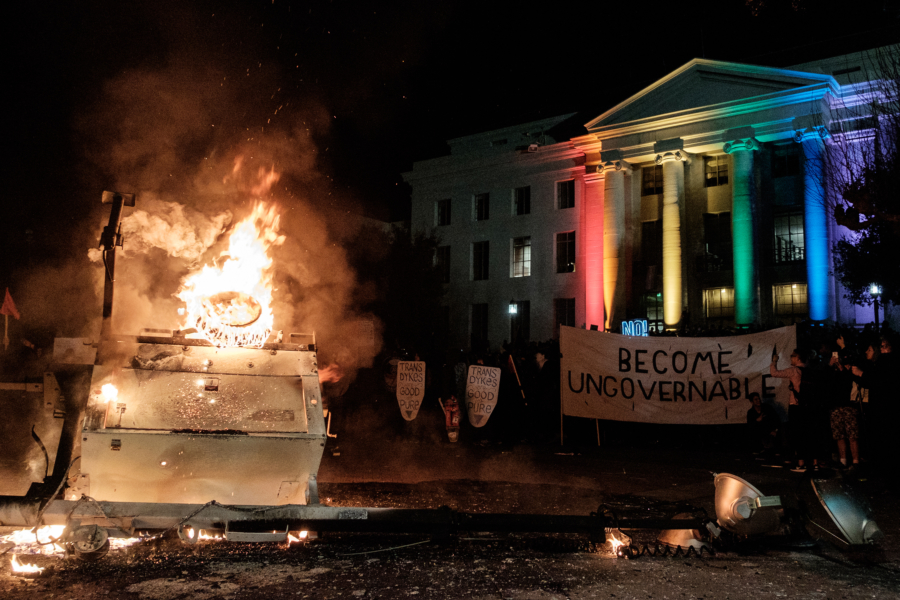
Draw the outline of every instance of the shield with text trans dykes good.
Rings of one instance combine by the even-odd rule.
[[[465,402],[470,422],[474,427],[481,427],[486,423],[497,405],[501,370],[497,368],[474,364],[469,367],[466,386]]]
[[[410,421],[416,418],[425,393],[426,365],[424,361],[399,361],[397,364],[396,395],[400,408],[401,414],[405,420]]]

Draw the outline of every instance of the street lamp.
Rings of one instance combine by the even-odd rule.
[[[515,300],[511,299],[509,303],[508,310],[509,314],[512,315],[516,315],[518,311],[518,306]]]
[[[872,297],[874,301],[874,313],[875,333],[877,334],[879,331],[878,301],[878,300],[883,290],[881,286],[875,283],[872,283],[869,289],[869,292]]]

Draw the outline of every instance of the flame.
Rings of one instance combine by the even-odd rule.
[[[336,363],[320,369],[318,371],[320,383],[337,382],[343,377],[343,369]]]
[[[221,535],[211,535],[207,533],[205,529],[200,529],[199,534],[198,540],[223,540],[225,536]],[[184,530],[189,537],[193,538],[194,534],[194,529],[189,527]]]
[[[196,328],[200,335],[218,347],[252,346],[261,347],[272,332],[274,318],[271,306],[272,298],[272,259],[268,253],[269,249],[284,242],[285,237],[278,234],[280,218],[275,209],[259,201],[250,216],[237,224],[229,239],[229,249],[222,254],[227,257],[222,266],[208,265],[186,278],[177,296],[186,303],[186,315],[185,328]]]
[[[13,554],[11,560],[11,568],[13,573],[28,574],[43,573],[44,568],[35,565],[18,562],[17,555]]]
[[[293,533],[288,533],[288,537],[287,540],[289,544],[294,543],[299,543],[308,540],[308,531],[303,530],[298,532],[298,536],[293,535]]]
[[[0,543],[9,543],[13,544],[12,550],[19,553],[42,554],[52,554],[65,551],[61,545],[51,543],[53,539],[58,539],[65,529],[65,525],[52,525],[39,528],[36,533],[32,528],[17,530],[5,536],[0,536]]]
[[[101,388],[101,397],[104,402],[108,403],[117,399],[118,391],[116,387],[110,383],[106,383]]]

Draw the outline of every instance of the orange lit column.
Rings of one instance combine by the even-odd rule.
[[[605,329],[615,331],[617,326],[625,319],[625,182],[625,175],[631,173],[630,165],[622,160],[612,160],[604,163],[603,168],[604,175],[603,234],[603,287],[605,320]]]
[[[591,165],[586,167],[582,222],[580,227],[581,237],[577,252],[583,253],[582,264],[578,269],[584,279],[585,293],[585,326],[597,325],[601,330],[604,325],[603,286],[603,208],[602,165]]]
[[[758,277],[758,262],[756,248],[756,214],[757,210],[756,187],[753,169],[753,156],[760,146],[758,141],[753,136],[726,143],[723,149],[733,158],[732,201],[733,271],[734,275],[735,321],[738,326],[759,324],[760,305]]]
[[[658,155],[655,162],[663,166],[662,246],[663,309],[665,329],[675,329],[681,321],[683,311],[681,219],[680,212],[684,199],[684,163],[690,163],[689,155],[681,150],[677,150]]]

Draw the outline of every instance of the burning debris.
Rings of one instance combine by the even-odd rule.
[[[279,234],[279,217],[275,208],[259,202],[249,217],[238,223],[230,237],[228,250],[222,255],[223,265],[208,265],[185,279],[177,296],[186,303],[185,314],[185,328],[194,328],[201,337],[218,347],[262,347],[272,332],[274,318],[272,307],[272,259],[269,253],[270,248],[283,243],[286,237]]]

